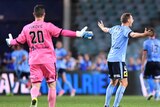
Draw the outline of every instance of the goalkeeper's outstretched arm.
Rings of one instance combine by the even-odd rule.
[[[87,28],[89,27],[85,26],[82,30],[78,31],[75,31],[63,29],[56,26],[52,24],[51,23],[48,29],[50,29],[50,31],[52,36],[57,37],[61,35],[61,36],[70,37],[80,37],[90,39],[93,37],[93,32],[91,31],[87,31]]]
[[[77,32],[74,31],[62,29],[61,32],[62,37],[63,36],[70,37],[80,37],[90,39],[93,37],[93,32],[91,31],[87,31],[87,28],[89,27],[85,26],[81,31],[75,31]]]

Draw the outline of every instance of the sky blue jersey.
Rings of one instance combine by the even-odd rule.
[[[61,58],[62,59],[57,59],[56,64],[56,66],[58,69],[61,68],[65,69],[66,68],[66,64],[65,63],[64,58],[67,54],[67,51],[63,48],[59,48],[61,49],[55,49],[56,56],[57,58]]]
[[[160,40],[156,39],[152,39],[150,38],[146,40],[145,40],[143,44],[143,48],[146,52],[147,50],[147,61],[151,61],[160,62]]]
[[[14,66],[14,70],[17,70],[25,72],[29,72],[29,68],[28,59],[28,52],[24,50],[16,50],[12,52],[12,55],[11,55],[14,60],[15,60],[13,64]],[[23,64],[20,64],[20,62],[21,62],[24,55],[27,57],[27,60],[21,63]]]
[[[20,60],[21,62],[21,56],[19,52],[17,51],[19,50],[14,50],[11,54],[11,58],[14,59],[13,66],[14,66],[14,70],[17,71],[18,70],[19,62]]]
[[[18,71],[26,72],[30,72],[29,64],[28,59],[29,61],[29,55],[27,51],[23,49],[18,51],[20,52],[19,53],[21,57],[21,62],[24,55],[26,58],[27,59],[20,64],[19,65],[18,69],[20,70]]]
[[[129,38],[129,35],[132,31],[129,27],[120,25],[115,25],[117,26],[113,26],[112,28],[109,28],[109,32],[111,35],[111,46],[110,51],[108,55],[108,61],[111,62],[125,62],[126,54],[127,47]]]

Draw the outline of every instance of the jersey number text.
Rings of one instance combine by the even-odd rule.
[[[30,34],[32,37],[32,41],[30,41],[34,44],[39,43],[43,43],[44,42],[44,38],[43,33],[42,31],[36,31],[38,32],[31,31]]]

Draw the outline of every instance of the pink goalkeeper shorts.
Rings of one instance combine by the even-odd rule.
[[[32,83],[40,82],[44,79],[42,78],[45,78],[48,84],[49,83],[56,81],[56,68],[55,63],[49,63],[45,64],[31,64],[30,67],[30,78]]]

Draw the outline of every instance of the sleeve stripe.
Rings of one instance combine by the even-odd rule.
[[[16,41],[19,45],[24,45],[18,41],[17,42],[17,38]]]
[[[60,36],[63,30],[62,28],[59,34],[59,36]]]
[[[131,38],[130,34],[132,34],[130,33],[134,31],[130,31],[128,34],[128,37]]]

